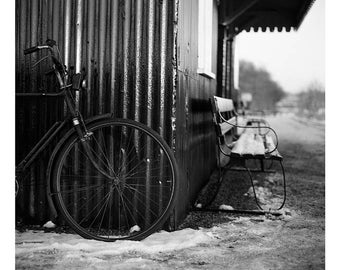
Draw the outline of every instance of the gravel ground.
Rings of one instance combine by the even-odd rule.
[[[324,123],[312,124],[301,119],[278,116],[267,119],[277,131],[280,139],[279,151],[283,155],[287,176],[287,202],[280,218],[271,215],[261,216],[205,212],[191,212],[181,226],[182,232],[198,234],[198,240],[189,244],[179,245],[166,249],[167,241],[176,239],[176,232],[167,235],[168,238],[156,247],[161,251],[139,248],[137,243],[121,243],[131,247],[116,253],[112,252],[94,256],[92,251],[74,243],[81,240],[74,235],[62,239],[73,239],[66,243],[72,248],[72,254],[60,248],[61,245],[48,247],[53,239],[53,234],[37,234],[36,243],[24,244],[29,232],[16,232],[16,269],[158,269],[303,269],[325,269],[325,160]],[[256,209],[247,177],[241,172],[231,172],[226,175],[219,192],[212,204],[213,208],[222,205],[226,207]],[[282,185],[279,174],[255,174],[256,187],[261,203],[266,207],[276,207],[282,198]],[[140,244],[149,243],[147,239]],[[76,251],[77,256],[71,256]]]

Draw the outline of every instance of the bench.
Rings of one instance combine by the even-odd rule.
[[[278,146],[278,138],[274,129],[270,127],[268,123],[264,119],[258,118],[245,119],[244,123],[240,125],[240,117],[236,112],[234,107],[233,100],[214,96],[211,100],[211,105],[213,117],[213,121],[216,132],[216,142],[218,153],[219,181],[223,181],[223,176],[222,169],[229,170],[242,170],[247,171],[250,178],[253,189],[256,205],[263,210],[257,200],[256,193],[251,172],[274,172],[266,169],[264,164],[268,160],[272,162],[276,161],[280,164],[282,171],[284,191],[284,195],[283,202],[277,210],[280,210],[284,205],[286,198],[286,185],[284,168],[282,163],[283,159],[277,148]],[[260,161],[260,169],[251,170],[246,165],[246,161],[251,159]],[[233,168],[234,159],[241,162],[243,168]]]

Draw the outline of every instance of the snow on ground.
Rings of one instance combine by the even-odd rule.
[[[281,217],[275,217],[271,215],[261,216],[228,216],[229,222],[222,222],[211,228],[202,228],[198,230],[186,229],[168,233],[164,231],[156,233],[141,241],[119,241],[112,243],[107,243],[84,239],[75,234],[66,234],[46,233],[39,231],[16,232],[16,269],[165,269],[310,269],[323,269],[324,264],[322,260],[324,252],[324,217],[314,218],[308,217],[303,213],[293,209],[283,208]],[[288,117],[272,117],[269,121],[278,132],[279,138],[308,143],[322,142],[324,138],[324,129],[312,124],[307,124]],[[255,181],[255,188],[260,202],[269,203],[279,199],[271,194],[271,187],[279,181],[278,176],[274,175],[266,181],[267,185],[261,186]],[[247,194],[252,197],[253,191],[248,190]],[[222,208],[230,208],[230,205],[223,205]]]
[[[173,269],[169,266],[163,267],[160,266],[168,259],[163,259],[170,254],[187,254],[191,252],[197,255],[196,260],[201,256],[213,259],[213,255],[222,256],[218,248],[222,243],[229,242],[228,247],[231,248],[236,244],[235,239],[246,237],[250,235],[253,237],[259,237],[267,234],[278,226],[282,220],[268,216],[254,216],[252,217],[232,217],[231,222],[220,224],[211,228],[200,228],[199,230],[189,229],[185,229],[172,232],[163,231],[156,233],[141,241],[129,241],[127,240],[110,243],[84,239],[75,234],[57,233],[48,233],[38,230],[31,230],[24,232],[16,232],[16,263],[17,269],[46,269],[45,263],[48,262],[47,265],[53,265],[52,269],[66,269],[70,267],[90,269],[106,269],[109,264],[111,269]],[[256,250],[257,244],[255,243],[245,248],[251,250]],[[201,264],[201,260],[193,263]],[[37,267],[39,264],[41,268]]]
[[[207,243],[214,240],[214,235],[206,230],[201,230],[185,229],[169,233],[171,232],[163,231],[156,233],[141,241],[122,240],[111,243],[102,242],[93,240],[87,240],[75,234],[67,234],[63,233],[59,234],[55,233],[45,233],[42,231],[32,231],[32,230],[22,233],[16,232],[16,255],[19,256],[28,253],[32,253],[43,250],[55,250],[68,251],[68,256],[74,256],[79,253],[79,251],[85,252],[89,255],[91,254],[97,257],[107,255],[118,255],[124,253],[137,251],[143,253],[167,252],[192,247],[202,243]]]
[[[163,267],[160,266],[164,263],[157,260],[167,260],[162,257],[171,256],[168,254],[185,254],[192,252],[203,255],[201,252],[205,250],[204,256],[211,258],[215,255],[222,256],[216,248],[228,239],[235,239],[246,232],[247,235],[260,235],[268,233],[268,227],[271,230],[282,222],[278,219],[274,219],[267,216],[258,216],[254,217],[233,217],[231,222],[220,224],[211,228],[202,228],[195,230],[189,228],[172,232],[163,231],[156,233],[141,241],[129,241],[127,240],[110,243],[84,239],[75,234],[57,233],[46,233],[40,230],[31,230],[24,232],[16,232],[16,269],[46,269],[46,265],[53,265],[52,269],[79,269],[83,268],[88,269],[106,269],[109,264],[111,269],[173,269],[169,266]],[[247,247],[247,249],[256,250],[256,245]],[[193,263],[201,264],[197,257]],[[235,245],[235,242],[230,242],[230,245]],[[149,258],[163,258],[156,260]]]
[[[54,269],[141,269],[145,267],[147,269],[159,269],[153,261],[142,257],[155,255],[156,254],[164,254],[194,247],[199,245],[212,243],[217,240],[213,233],[205,229],[199,230],[194,230],[189,228],[169,233],[165,231],[158,232],[141,241],[135,241],[123,240],[110,243],[84,239],[75,234],[55,233],[45,233],[42,231],[36,231],[16,232],[16,269],[46,269],[46,264]]]
[[[234,208],[232,206],[223,204],[219,206],[219,209],[222,210],[234,210]]]

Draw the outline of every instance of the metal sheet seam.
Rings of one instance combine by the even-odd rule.
[[[99,66],[98,64],[99,78],[99,91],[98,95],[99,103],[98,111],[99,115],[104,113],[105,95],[106,91],[104,83],[104,75],[105,69],[104,71],[105,53],[106,49],[105,46],[107,25],[107,21],[106,16],[107,18],[106,10],[107,12],[107,2],[106,0],[102,0],[101,2],[100,0],[99,13],[99,46],[98,44],[99,50],[98,54],[99,56],[98,60]]]
[[[175,0],[174,3],[174,8],[173,29],[173,34],[174,38],[173,47],[173,59],[172,63],[173,67],[173,78],[172,85],[173,89],[172,94],[172,102],[171,123],[171,146],[174,152],[176,153],[176,147],[175,149],[176,141],[176,109],[177,101],[176,99],[178,83],[178,56],[177,52],[178,46],[178,27],[179,5],[179,0]]]
[[[142,25],[143,5],[142,7],[143,2],[141,1],[137,1],[136,14],[135,29],[136,27],[135,38],[136,42],[135,49],[135,71],[136,69],[135,78],[135,105],[134,120],[139,121],[140,121],[140,114],[141,82],[141,72],[142,64],[141,66],[142,56]]]
[[[111,15],[112,13],[111,22],[111,62],[113,66],[110,71],[111,71],[111,91],[109,109],[110,112],[113,112],[115,108],[114,107],[114,102],[116,94],[116,76],[117,76],[115,67],[117,63],[117,45],[118,39],[117,41],[118,31],[118,1],[111,1]],[[137,1],[140,2],[142,1]]]
[[[148,11],[149,11],[148,22],[148,49],[147,74],[147,124],[150,128],[151,127],[152,121],[152,115],[153,103],[152,94],[154,86],[153,83],[153,71],[154,65],[153,61],[154,53],[154,44],[155,16],[155,1],[153,0],[149,0]]]
[[[160,115],[159,132],[162,137],[164,137],[165,119],[165,98],[166,76],[166,64],[167,34],[168,36],[167,29],[167,22],[168,4],[167,6],[168,1],[162,1],[161,20],[161,50],[160,61],[161,65],[160,76],[160,100],[159,105],[160,111]]]
[[[128,90],[129,84],[129,57],[130,59],[129,51],[129,47],[130,35],[129,37],[130,29],[131,4],[130,1],[132,0],[128,0],[124,1],[124,35],[123,39],[124,45],[123,43],[124,64],[124,68],[123,93],[123,118],[127,118],[128,116],[128,109],[129,101],[128,97],[129,89]]]
[[[80,73],[81,69],[81,64],[82,58],[81,60],[82,51],[81,46],[82,42],[82,38],[83,18],[83,0],[77,0],[76,15],[76,48],[75,71],[76,73]],[[79,110],[79,99],[80,99],[79,95],[79,91],[76,91],[75,95],[76,105],[76,109]]]

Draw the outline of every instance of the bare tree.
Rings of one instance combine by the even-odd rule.
[[[324,87],[320,82],[314,81],[307,86],[305,91],[299,93],[298,105],[300,114],[301,114],[308,117],[315,117],[320,119],[324,119],[325,115],[325,91]]]
[[[273,80],[270,73],[266,69],[257,67],[252,63],[247,61],[241,60],[240,63],[240,87],[241,93],[247,92],[252,94],[253,98],[251,106],[251,109],[256,110],[274,110],[276,103],[282,99],[286,94],[282,88],[277,82]]]

